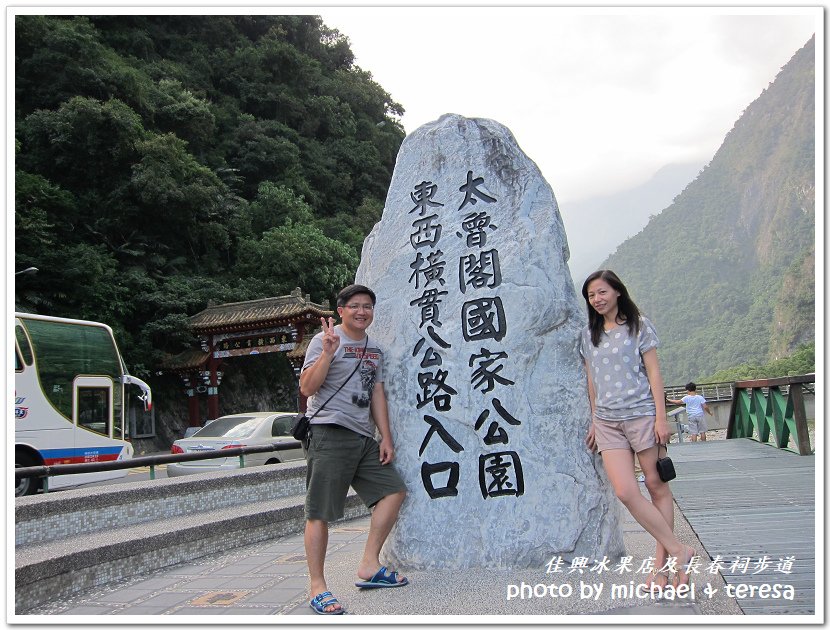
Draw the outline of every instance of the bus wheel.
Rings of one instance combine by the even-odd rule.
[[[36,494],[40,488],[41,482],[40,478],[31,477],[29,478],[23,478],[17,481],[15,485],[15,497]],[[25,453],[16,454],[15,468],[29,467],[39,465],[32,456]]]

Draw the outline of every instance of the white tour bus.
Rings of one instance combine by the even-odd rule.
[[[137,395],[149,411],[152,403],[150,387],[141,380],[128,374],[110,327],[101,323],[15,312],[15,467],[124,460],[132,458],[134,449],[128,441],[127,409],[131,397]],[[47,481],[50,489],[122,477],[128,473],[128,469],[111,471],[54,476]],[[15,496],[37,493],[43,482],[38,478],[27,478],[15,483]]]

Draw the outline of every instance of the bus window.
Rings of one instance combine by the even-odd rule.
[[[25,332],[21,326],[17,325],[15,328],[15,333],[18,345],[22,354],[22,358],[26,365],[32,365],[33,360],[32,353],[28,338],[25,333]],[[22,364],[19,369],[22,369]]]
[[[77,410],[78,426],[86,428],[100,434],[109,435],[111,414],[110,399],[110,388],[102,387],[77,387]]]
[[[15,371],[18,372],[22,371],[23,367],[22,359],[21,359],[19,351],[16,347],[15,350]]]
[[[78,374],[106,376],[114,380],[120,377],[123,371],[115,343],[108,329],[102,326],[86,325],[31,319],[26,321],[26,327],[32,342],[33,353],[36,358],[38,374],[43,392],[59,412],[67,418],[72,418],[72,404],[73,380]]]

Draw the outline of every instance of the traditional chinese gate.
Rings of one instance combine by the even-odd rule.
[[[219,388],[223,374],[221,369],[225,362],[235,357],[284,351],[298,377],[312,331],[319,326],[319,318],[334,316],[327,304],[311,303],[309,295],[303,295],[298,287],[290,295],[249,301],[211,306],[190,318],[193,332],[200,338],[201,348],[188,350],[165,361],[161,366],[164,371],[176,373],[182,379],[188,400],[189,426],[201,426],[200,399],[205,396],[207,401],[207,420],[214,419],[219,415]]]

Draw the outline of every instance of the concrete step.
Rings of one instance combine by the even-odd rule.
[[[303,531],[304,525],[304,493],[255,499],[267,494],[280,495],[293,486],[292,479],[301,478],[304,484],[305,466],[301,463],[279,471],[275,466],[231,472],[121,485],[119,490],[102,492],[100,487],[26,498],[17,515],[26,525],[25,544],[17,544],[15,555],[15,609],[20,614],[57,598],[64,598],[107,583],[236,548]],[[366,515],[368,511],[356,495],[349,493],[344,520]],[[147,518],[154,512],[141,502],[155,505],[155,518]],[[53,528],[61,519],[73,521]],[[36,507],[27,506],[29,499],[35,499]],[[93,504],[101,506],[97,518]],[[91,530],[83,530],[84,523],[90,524]],[[76,492],[74,500],[65,496]],[[56,536],[47,535],[51,528]]]
[[[218,473],[202,473],[188,476],[93,487],[84,487],[58,492],[15,498],[15,547],[51,542],[57,539],[88,535],[93,532],[114,530],[145,522],[265,501],[288,496],[304,494],[306,466],[304,461],[256,467]]]

